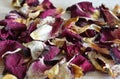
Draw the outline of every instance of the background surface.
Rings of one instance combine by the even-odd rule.
[[[62,8],[67,9],[65,8],[75,3],[82,1],[88,1],[93,3],[93,5],[98,7],[102,4],[104,4],[111,9],[117,4],[119,4],[120,6],[120,0],[49,0],[52,1],[55,6],[58,7],[64,7]],[[11,1],[13,0],[0,0],[0,20],[3,19],[6,14],[8,14],[9,11],[13,9],[11,6]],[[90,72],[86,74],[87,75],[81,78],[82,79],[113,79],[111,77],[106,74],[102,74],[102,73],[95,71],[97,72]],[[2,73],[3,69],[3,64],[4,63],[0,62],[0,74]],[[120,79],[120,77],[118,78],[115,79]],[[1,75],[0,75],[0,79],[1,79]],[[41,1],[43,0],[39,0]]]

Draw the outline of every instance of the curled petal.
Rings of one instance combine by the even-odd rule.
[[[66,37],[67,40],[71,42],[77,41],[81,41],[81,36],[78,34],[73,32],[68,29],[65,30],[64,29],[61,35],[62,37]]]
[[[70,7],[66,8],[68,9],[66,10],[71,12],[71,17],[77,17],[78,16],[83,17],[94,18],[94,19],[98,18],[99,14],[99,11],[93,7],[91,2],[80,2],[76,4],[75,4]]]
[[[51,68],[44,63],[44,58],[39,58],[39,60],[34,61],[30,66],[28,70],[25,78],[28,79],[40,79],[38,78],[43,79],[47,78],[47,76],[43,73],[47,70]]]
[[[92,71],[94,69],[92,64],[85,58],[81,55],[79,54],[78,54],[74,56],[72,61],[70,62],[82,68],[83,72],[85,73],[89,71]]]
[[[32,57],[33,59],[37,59],[42,53],[46,46],[43,42],[39,41],[30,41],[32,42],[24,43],[23,45],[29,48],[31,52]]]
[[[59,53],[60,51],[60,49],[55,46],[49,46],[48,51],[43,52],[44,54],[43,55],[46,61],[49,61],[56,57]]]
[[[105,21],[109,24],[110,28],[116,28],[116,25],[119,25],[120,21],[119,21],[118,17],[115,16],[115,14],[103,5],[100,7],[100,8],[102,15]]]
[[[17,49],[18,48],[24,48],[24,46],[18,42],[16,41],[8,40],[4,40],[6,41],[0,41],[0,48],[1,46],[0,53],[0,58],[5,52],[9,51],[13,51]],[[11,48],[11,46],[12,46],[12,47]],[[14,48],[13,49],[13,47],[14,47]]]
[[[16,52],[12,51],[14,52],[10,51],[11,54],[8,54],[4,56],[4,59],[5,63],[4,61],[5,67],[4,72],[8,72],[18,77],[18,79],[21,79],[25,77],[27,69],[27,64],[25,63],[27,63],[24,58],[24,56],[20,53],[17,52],[21,52],[23,51],[16,51]],[[25,52],[24,51],[24,53],[25,53]]]

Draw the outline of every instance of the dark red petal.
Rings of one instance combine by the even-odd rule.
[[[23,31],[27,29],[26,25],[18,22],[8,21],[7,22],[7,27],[6,28],[11,30],[18,31]]]
[[[71,42],[74,42],[81,41],[81,36],[78,34],[72,32],[67,29],[66,29],[62,32],[61,36],[64,37],[66,37],[67,40]]]
[[[69,60],[75,55],[79,53],[83,54],[81,53],[83,52],[79,49],[83,46],[78,43],[73,45],[66,45],[66,42],[63,47],[63,48],[66,53],[67,59]]]
[[[85,37],[89,37],[87,38],[93,37],[98,33],[96,31],[91,29],[87,29],[86,31],[80,34],[80,36]]]
[[[70,62],[74,64],[75,64],[81,67],[85,73],[94,69],[92,64],[85,58],[81,55],[79,54],[77,55],[75,55],[74,59]]]
[[[114,13],[111,12],[113,11],[111,11],[103,5],[100,7],[101,12],[101,16],[102,15],[104,19],[108,24],[111,28],[117,28],[115,27],[119,22],[119,18],[118,20],[117,15],[116,17]]]
[[[111,30],[109,29],[103,29],[105,28],[101,29],[101,34],[100,32],[101,37],[100,41],[103,42],[107,41],[111,41],[115,39],[112,35],[111,32]]]
[[[66,10],[71,12],[71,17],[81,16],[82,17],[90,17],[93,12],[94,12],[95,8],[93,7],[91,2],[80,2],[76,4],[75,4],[70,7],[66,8],[68,9]]]
[[[0,58],[5,52],[9,51],[13,51],[17,49],[18,48],[24,48],[24,46],[18,42],[16,41],[8,40],[4,40],[6,41],[0,41]]]
[[[13,53],[15,54],[10,54],[6,56],[5,56],[4,60],[5,60],[4,64],[5,62],[5,70],[4,71],[8,72],[18,77],[18,79],[23,79],[25,77],[27,68],[27,65],[25,64],[23,56],[19,53]]]

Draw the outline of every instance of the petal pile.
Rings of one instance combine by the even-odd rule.
[[[74,4],[70,6],[65,10],[61,8],[56,7],[50,0],[12,0],[12,5],[16,10],[11,11],[6,15],[4,19],[0,20],[0,59],[2,59],[4,63],[3,79],[13,78],[18,79],[75,79],[85,75],[88,72],[96,70],[109,74],[110,76],[114,78],[120,75],[120,68],[120,14],[119,9],[120,11],[120,6],[116,5],[114,9],[112,10],[108,8],[103,4],[98,7],[94,7],[91,2],[81,2]],[[65,13],[70,14],[71,18],[66,18],[62,16]]]

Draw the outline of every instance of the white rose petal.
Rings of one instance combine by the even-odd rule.
[[[51,31],[52,31],[52,26],[46,24],[42,26],[41,26],[30,34],[31,37],[35,40],[45,41],[49,39]]]
[[[46,46],[43,42],[39,41],[33,41],[28,43],[22,44],[25,46],[29,48],[30,48],[32,57],[33,59],[37,59],[45,48]]]

